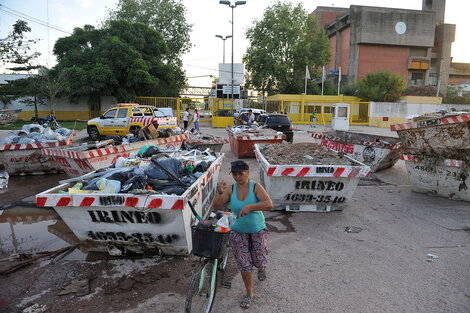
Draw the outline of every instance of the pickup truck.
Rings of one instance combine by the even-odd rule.
[[[108,135],[124,136],[132,132],[136,137],[140,129],[152,123],[158,123],[159,128],[173,128],[177,127],[177,118],[172,116],[168,116],[172,111],[168,108],[159,109],[152,106],[147,106],[135,104],[127,104],[118,104],[118,106],[108,110],[98,118],[95,118],[88,121],[87,126],[87,132],[91,140],[99,140],[101,136]]]

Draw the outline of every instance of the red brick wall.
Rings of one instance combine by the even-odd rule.
[[[326,70],[326,72],[330,71],[328,70],[335,67],[336,49],[336,35],[335,35],[331,37],[330,38],[330,50],[332,55],[331,56],[330,61]]]
[[[343,75],[347,75],[348,73],[349,57],[350,35],[350,27],[348,27],[341,32],[341,53],[340,58],[341,74]]]
[[[334,21],[336,16],[342,15],[345,13],[339,12],[321,12],[321,28],[323,29],[325,25],[333,21]]]
[[[470,77],[466,78],[461,78],[449,77],[449,84],[462,84],[466,82],[470,82]]]
[[[386,70],[397,73],[403,77],[407,84],[408,66],[408,60],[410,53],[410,47],[390,46],[364,45],[360,45],[359,48],[358,71],[357,75],[358,81],[367,75],[367,73],[382,70]]]

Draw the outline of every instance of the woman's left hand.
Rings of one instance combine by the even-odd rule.
[[[245,205],[241,210],[239,214],[239,217],[242,217],[250,213],[251,211],[250,207],[248,206],[250,205]]]

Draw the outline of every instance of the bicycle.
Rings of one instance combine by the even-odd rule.
[[[214,301],[217,288],[218,273],[221,272],[221,284],[224,288],[231,289],[231,282],[224,281],[224,273],[227,265],[229,253],[228,240],[228,233],[215,232],[208,227],[208,229],[204,229],[193,226],[192,228],[193,254],[202,257],[200,265],[192,277],[187,294],[185,304],[185,312],[202,313],[200,312],[208,313],[211,311]],[[189,201],[189,205],[193,213],[199,221],[203,221],[195,211],[193,206]],[[223,216],[223,212],[217,211],[213,213],[221,213]]]

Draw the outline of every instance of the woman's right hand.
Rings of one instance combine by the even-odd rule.
[[[220,184],[219,185],[219,193],[221,193],[225,190],[226,184],[224,180],[221,180]]]

